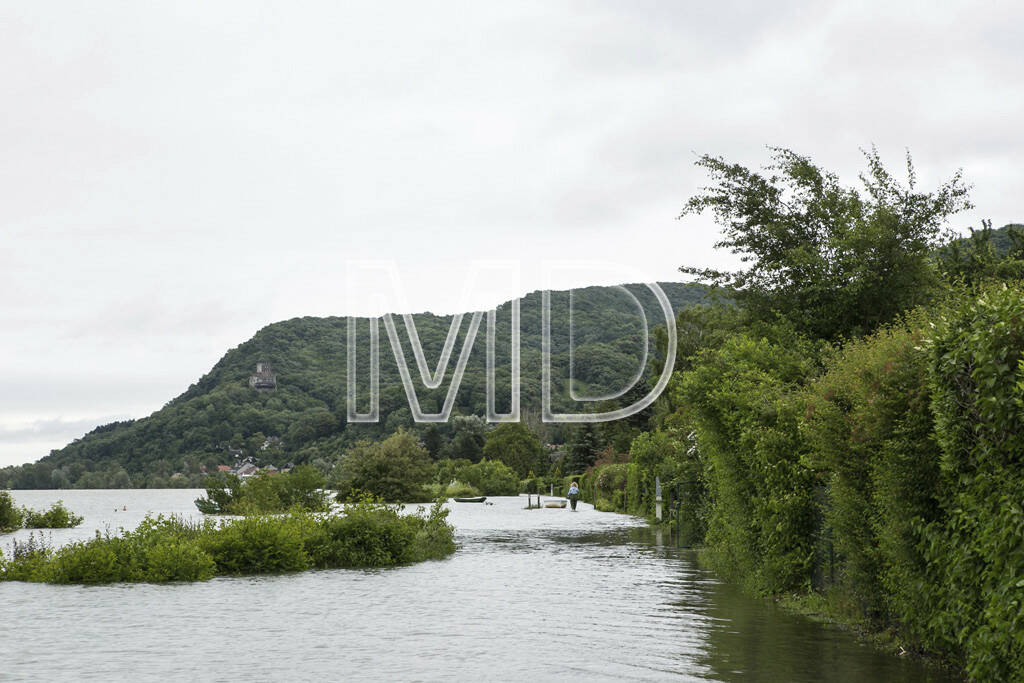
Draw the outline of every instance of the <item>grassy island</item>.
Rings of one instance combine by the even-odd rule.
[[[218,576],[274,574],[315,569],[386,567],[444,558],[455,550],[452,527],[447,521],[448,512],[439,502],[425,515],[400,513],[401,508],[365,499],[347,506],[343,512],[322,515],[297,512],[279,516],[255,515],[239,519],[193,522],[174,516],[147,517],[134,531],[121,530],[120,534],[99,534],[89,540],[54,549],[32,536],[28,542],[14,543],[10,558],[0,553],[0,581],[8,580],[65,584],[92,584],[124,582],[202,581]]]

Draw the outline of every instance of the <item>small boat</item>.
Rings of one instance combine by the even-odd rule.
[[[549,500],[545,501],[544,508],[566,508],[566,500]]]
[[[456,502],[463,503],[482,503],[486,500],[486,496],[482,496],[478,497],[473,497],[463,498],[457,497],[452,499]]]

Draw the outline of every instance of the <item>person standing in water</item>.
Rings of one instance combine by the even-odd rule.
[[[568,497],[573,511],[576,511],[577,502],[580,495],[580,490],[577,482],[573,481],[570,486],[568,492]]]

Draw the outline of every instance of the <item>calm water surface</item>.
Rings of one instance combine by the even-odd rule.
[[[942,681],[953,680],[919,662],[878,652],[841,631],[780,611],[769,603],[748,598],[698,568],[691,553],[663,546],[641,520],[621,515],[563,509],[524,510],[526,498],[493,498],[494,505],[450,504],[460,550],[447,560],[385,570],[331,570],[272,577],[215,579],[204,583],[163,585],[129,584],[89,587],[0,582],[0,681],[96,680],[285,681],[296,680],[440,680],[455,677],[515,681],[578,680]],[[199,516],[192,503],[201,490],[117,490],[113,491],[13,491],[16,503],[44,508],[58,498],[87,519],[79,529],[46,531],[55,545],[92,536],[97,529],[134,527],[147,512]],[[0,537],[0,547],[9,553],[10,539],[28,537],[22,532]]]

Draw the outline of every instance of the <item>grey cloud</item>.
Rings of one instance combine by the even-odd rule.
[[[674,221],[684,199],[706,180],[691,162],[706,151],[755,166],[766,160],[765,144],[794,147],[853,181],[863,164],[856,147],[875,143],[894,164],[909,145],[925,182],[937,182],[962,165],[980,209],[957,220],[960,226],[990,216],[999,222],[1024,218],[1019,196],[1024,110],[1024,54],[1019,49],[1024,10],[1010,4],[943,3],[926,9],[898,3],[597,2],[430,5],[419,3],[176,3],[172,5],[21,2],[0,7],[0,88],[5,104],[0,131],[0,372],[14,378],[0,397],[0,422],[111,414],[144,415],[181,391],[231,347],[271,321],[306,314],[345,314],[345,259],[390,258],[415,266],[444,262],[450,271],[475,258],[510,258],[532,267],[540,255],[621,261],[660,279],[675,277],[678,264],[717,265],[729,257],[710,251],[716,229],[705,217]],[[421,277],[415,308],[453,311],[458,290],[447,273]],[[521,285],[524,292],[545,286],[539,268]]]
[[[129,418],[123,415],[112,415],[99,418],[68,420],[56,418],[37,420],[27,424],[14,427],[0,425],[0,441],[5,442],[25,443],[46,442],[57,440],[72,440],[93,429],[98,426]]]

